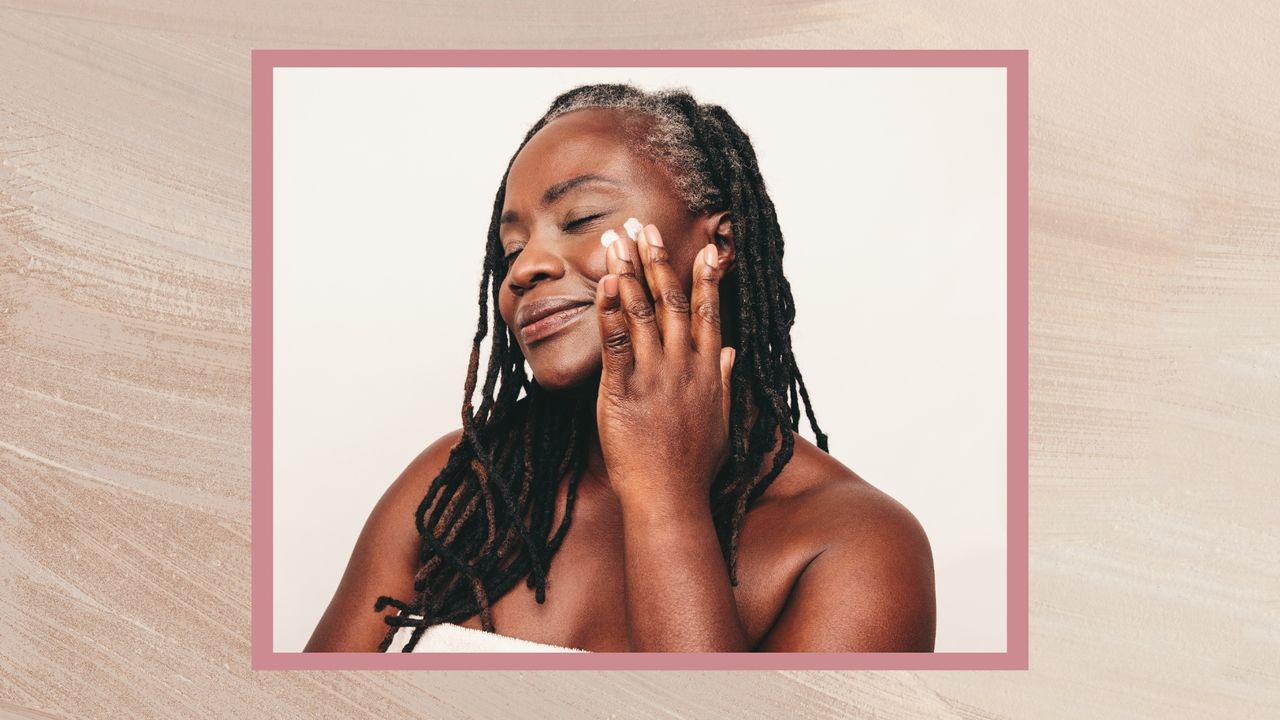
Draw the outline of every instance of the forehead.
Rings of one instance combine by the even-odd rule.
[[[589,172],[604,174],[623,180],[638,180],[650,171],[639,164],[630,151],[628,139],[638,121],[624,112],[612,109],[590,108],[570,112],[553,120],[540,129],[519,152],[508,173],[507,190],[509,195],[540,193],[548,186],[566,178]]]

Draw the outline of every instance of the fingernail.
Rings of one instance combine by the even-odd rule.
[[[619,239],[620,236],[612,229],[607,229],[602,235],[600,239],[602,245],[607,248],[615,241]]]
[[[630,262],[629,251],[626,243],[618,241],[614,246],[614,250],[619,260],[626,262]]]
[[[646,237],[651,244],[658,247],[662,247],[663,245],[660,235],[656,230],[656,227],[651,230],[646,227],[644,231]]]
[[[638,219],[631,217],[626,220],[623,226],[629,237],[633,240],[638,241],[640,235],[644,230],[644,225]]]
[[[718,255],[716,246],[713,244],[708,244],[705,249],[704,260],[709,267],[713,269],[718,268]]]
[[[612,298],[617,295],[617,277],[613,275],[606,275],[603,279],[604,292],[607,297]]]

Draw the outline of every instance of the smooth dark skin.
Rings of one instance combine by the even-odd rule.
[[[597,422],[570,529],[551,566],[544,605],[522,582],[492,605],[497,633],[529,640],[596,651],[791,651],[822,652],[932,651],[936,631],[932,552],[922,527],[908,510],[796,433],[793,458],[744,517],[738,555],[738,587],[731,587],[711,519],[706,490],[727,453],[727,406],[723,382],[734,358],[721,350],[716,286],[737,258],[726,211],[693,216],[684,209],[663,167],[631,154],[617,110],[589,109],[566,114],[546,125],[522,149],[509,172],[501,236],[504,252],[517,251],[500,292],[499,311],[512,329],[520,304],[550,297],[571,297],[596,304],[552,336],[520,345],[538,382],[547,389],[598,388]],[[458,429],[426,447],[388,489],[368,518],[334,597],[304,650],[308,651],[374,651],[388,629],[372,606],[379,595],[411,599],[419,542],[413,514],[461,433]],[[581,183],[544,208],[540,203],[547,188],[583,174],[602,174],[618,183]],[[630,241],[621,225],[631,216],[647,224],[641,243]],[[553,528],[560,524],[567,495],[567,476],[560,485]],[[718,268],[708,267],[701,253],[708,243],[716,243]],[[607,252],[598,239],[610,227],[622,237]],[[633,263],[623,263],[612,250],[621,243]],[[566,229],[569,222],[599,213],[604,216]],[[478,614],[459,624],[480,629]],[[643,240],[660,238],[662,250]],[[760,472],[772,466],[769,453]]]

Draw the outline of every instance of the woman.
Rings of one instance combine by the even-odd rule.
[[[795,309],[782,266],[782,235],[749,139],[721,106],[699,104],[685,91],[644,92],[627,84],[583,85],[559,96],[518,147],[496,194],[460,427],[427,447],[388,489],[366,522],[338,588],[306,651],[413,651],[429,626],[470,628],[550,646],[599,651],[932,651],[935,626],[933,567],[929,541],[911,513],[830,456],[790,345]],[[473,404],[490,297],[496,306],[490,356],[478,409]],[[817,445],[798,435],[801,398]]]

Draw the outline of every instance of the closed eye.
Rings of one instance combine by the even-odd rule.
[[[608,213],[598,213],[596,214],[587,216],[567,223],[562,229],[566,231],[583,225],[591,221],[604,217]]]
[[[570,222],[564,225],[562,229],[565,232],[585,226],[590,222],[604,217],[609,213],[597,213]],[[505,255],[503,259],[505,264],[509,266],[519,254],[522,248],[518,247]]]

